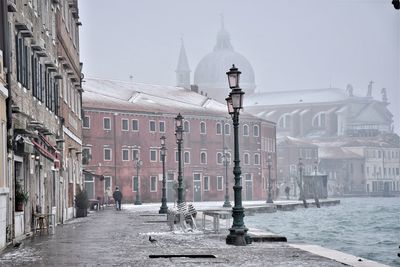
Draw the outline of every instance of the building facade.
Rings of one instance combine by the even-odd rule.
[[[400,190],[397,186],[400,176],[396,174],[396,164],[400,163],[396,155],[399,145],[399,138],[393,131],[393,116],[387,108],[389,104],[385,89],[381,89],[381,100],[377,100],[372,97],[372,82],[368,85],[366,96],[354,96],[352,86],[348,85],[346,90],[336,88],[275,92],[254,94],[245,99],[245,106],[247,111],[257,116],[277,123],[277,137],[292,137],[317,146],[319,150],[319,170],[328,174],[328,193],[334,195],[398,194]],[[286,158],[284,164],[290,164]],[[386,158],[382,159],[385,152]]]
[[[116,185],[121,188],[125,202],[131,203],[135,202],[138,187],[142,202],[157,202],[161,200],[162,163],[160,157],[160,136],[166,136],[167,157],[166,155],[167,198],[169,202],[174,202],[176,198],[177,175],[178,161],[174,119],[179,111],[184,118],[184,138],[182,156],[184,167],[183,175],[186,201],[223,201],[225,195],[226,177],[228,177],[228,186],[232,200],[233,173],[233,130],[231,120],[227,113],[225,105],[189,90],[179,87],[160,86],[93,79],[86,79],[83,105],[85,114],[83,126],[83,155],[89,155],[84,169],[91,173],[104,176],[104,180],[95,178],[91,174],[85,178],[85,186],[90,198],[102,198],[107,187],[114,189]],[[269,153],[272,157],[274,166],[276,166],[275,133],[275,124],[244,113],[240,116],[240,149],[242,174],[243,196],[246,200],[266,199],[266,179],[267,175],[266,160]],[[143,164],[138,171],[135,160],[139,157]],[[228,167],[224,166],[224,154],[229,160]],[[272,168],[272,177],[276,177],[276,168]]]
[[[5,62],[9,63],[7,67],[6,84],[8,91],[7,105],[8,143],[8,159],[5,183],[9,190],[9,199],[6,204],[7,216],[5,216],[7,233],[6,243],[22,238],[33,230],[35,214],[44,213],[54,218],[51,223],[52,227],[70,217],[68,211],[68,183],[81,182],[81,177],[64,183],[64,178],[67,168],[64,162],[68,160],[67,149],[73,147],[75,152],[81,151],[81,145],[71,144],[65,135],[64,129],[70,129],[72,123],[76,126],[72,131],[79,140],[80,132],[80,111],[74,113],[75,123],[66,116],[70,111],[63,106],[66,95],[70,96],[74,95],[79,107],[81,100],[78,92],[80,87],[73,84],[76,80],[80,81],[81,73],[78,49],[78,16],[77,1],[25,0],[3,1],[7,11],[3,13],[7,27],[4,33],[6,42]],[[64,70],[77,65],[74,73]],[[77,176],[81,173],[77,165]],[[69,148],[65,148],[64,144],[68,144]],[[66,55],[69,60],[63,60]]]

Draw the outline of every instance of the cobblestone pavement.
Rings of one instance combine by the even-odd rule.
[[[343,264],[291,247],[284,243],[255,243],[242,247],[226,245],[225,240],[228,231],[218,234],[204,233],[200,231],[186,234],[170,232],[165,222],[166,216],[151,212],[126,210],[118,211],[107,209],[95,213],[91,213],[88,217],[75,219],[57,227],[54,235],[44,234],[25,239],[19,248],[8,248],[0,254],[0,266],[172,266],[197,266],[201,265],[224,266],[320,266],[328,267],[333,266],[343,266]],[[149,258],[149,256],[157,254],[192,254],[196,255],[207,254],[216,256],[216,258]],[[149,242],[149,234],[158,241],[153,243]]]

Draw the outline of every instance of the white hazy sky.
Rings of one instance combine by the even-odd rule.
[[[175,85],[175,71],[179,53],[181,36],[183,37],[190,66],[193,74],[197,64],[206,54],[212,51],[216,41],[216,35],[220,27],[220,13],[224,15],[225,27],[231,36],[231,41],[235,50],[245,56],[253,66],[258,91],[269,91],[326,88],[330,86],[344,89],[348,83],[353,85],[356,94],[365,96],[369,80],[375,81],[373,95],[380,100],[380,89],[387,87],[390,104],[389,108],[395,115],[396,130],[400,134],[400,11],[393,8],[390,0],[259,0],[245,1],[221,0],[79,0],[80,18],[83,24],[80,33],[81,59],[84,63],[84,72],[87,77],[98,77],[128,81],[131,74],[134,81],[155,84]]]

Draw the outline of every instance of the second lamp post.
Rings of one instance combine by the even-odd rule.
[[[182,166],[182,152],[183,130],[183,118],[181,114],[179,113],[175,119],[176,132],[175,132],[177,144],[178,144],[178,194],[178,198],[177,203],[179,204],[183,202],[184,202],[183,197],[183,187]]]
[[[162,177],[163,175],[162,182],[162,196],[161,200],[162,204],[159,211],[159,214],[166,214],[168,211],[166,193],[166,186],[165,167],[165,160],[166,152],[165,139],[166,139],[164,135],[160,138],[161,142],[161,150],[162,170]]]
[[[243,97],[244,93],[239,86],[239,80],[241,72],[233,65],[231,69],[227,72],[229,84],[231,91],[229,95],[226,99],[229,113],[232,116],[234,132],[234,167],[233,171],[235,183],[233,187],[234,191],[234,207],[232,208],[233,224],[229,230],[230,232],[226,239],[226,244],[241,246],[251,243],[251,237],[247,234],[248,228],[245,227],[243,217],[244,219],[244,209],[242,205],[242,197],[241,174],[239,148],[239,113],[243,106]]]
[[[136,189],[137,189],[136,195],[136,199],[134,203],[136,205],[141,205],[142,203],[140,197],[140,190],[139,175],[139,171],[143,163],[142,160],[141,160],[138,158],[140,157],[136,158],[135,163],[137,174],[137,185]]]
[[[272,193],[271,176],[272,159],[271,155],[268,155],[267,161],[268,173],[268,190],[267,203],[273,203],[272,197]]]

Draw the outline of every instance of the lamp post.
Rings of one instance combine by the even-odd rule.
[[[183,187],[182,182],[183,184],[182,169],[182,155],[181,148],[182,150],[183,132],[183,118],[181,114],[179,113],[175,119],[175,124],[176,128],[175,133],[176,139],[178,146],[178,198],[177,203],[179,204],[183,202]]]
[[[164,135],[160,138],[161,142],[161,150],[162,170],[163,179],[162,180],[162,191],[161,206],[159,212],[159,214],[166,214],[168,210],[167,204],[166,191],[166,185],[165,166],[165,162],[166,150],[165,141],[166,137]]]
[[[224,147],[223,152],[223,157],[225,168],[225,191],[226,189],[225,196],[225,200],[223,206],[224,207],[228,207],[228,208],[232,207],[232,206],[229,200],[229,192],[228,185],[229,187],[228,178],[228,156],[227,149],[228,148]]]
[[[318,171],[318,159],[315,159],[314,164],[314,169],[313,186],[313,191],[314,195],[315,203],[318,208],[320,208],[320,206],[317,190],[316,186],[318,185],[316,183]]]
[[[304,165],[302,162],[302,158],[299,158],[298,166],[299,174],[299,179],[298,183],[300,192],[299,195],[299,200],[303,200],[304,195],[303,188],[303,178],[302,174]]]
[[[233,187],[234,191],[234,206],[232,209],[233,222],[232,226],[229,230],[230,232],[226,239],[226,244],[241,246],[244,246],[251,243],[251,238],[247,233],[248,229],[244,226],[244,209],[242,205],[242,201],[241,170],[240,165],[238,132],[239,124],[239,113],[243,106],[243,97],[244,93],[239,86],[239,80],[241,72],[233,65],[231,69],[227,72],[229,85],[231,89],[230,95],[226,98],[228,110],[228,112],[231,116],[233,121],[234,135],[234,166],[233,171],[235,183]]]
[[[142,160],[138,159],[140,158],[138,156],[135,161],[136,170],[137,172],[137,186],[136,199],[134,203],[136,205],[141,205],[142,203],[140,197],[140,190],[139,175],[139,171],[143,163]]]
[[[267,158],[268,175],[268,194],[266,203],[273,203],[272,196],[272,191],[271,193],[272,188],[271,181],[271,175],[272,159],[270,153]]]

